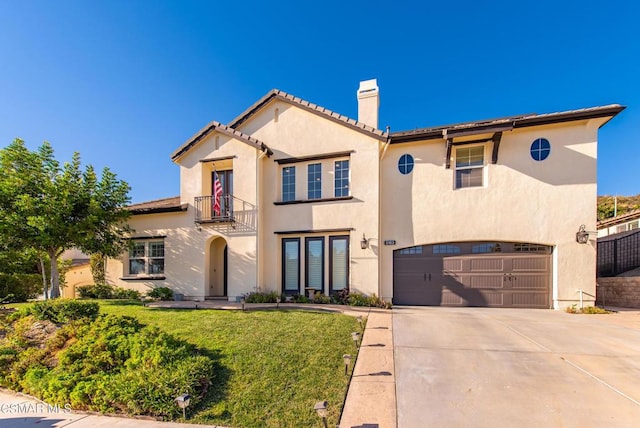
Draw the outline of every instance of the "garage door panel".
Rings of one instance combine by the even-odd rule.
[[[522,257],[513,259],[513,265],[512,269],[514,272],[521,271],[544,271],[546,272],[549,268],[548,261],[548,257],[539,257]]]
[[[398,251],[394,252],[394,296],[393,300],[395,304],[449,306],[471,306],[548,308],[550,300],[551,276],[551,248],[535,244],[524,244],[502,243],[490,246],[485,243],[470,242],[430,245],[422,246],[420,253],[402,254]],[[477,253],[484,248],[500,248],[497,252]],[[442,252],[455,247],[457,254],[446,254]],[[533,249],[526,252],[522,249]]]
[[[504,259],[492,257],[493,258],[475,258],[470,260],[470,271],[473,272],[483,271],[500,272],[504,271]]]

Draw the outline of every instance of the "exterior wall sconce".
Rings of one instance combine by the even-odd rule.
[[[314,407],[314,409],[319,417],[322,419],[324,427],[327,428],[327,408],[328,402],[326,401],[320,401],[322,402],[317,402]]]
[[[585,228],[586,228],[584,224],[582,224],[579,228],[579,230],[576,234],[576,242],[580,243],[581,244],[587,244],[589,240],[589,237],[590,233],[597,233],[595,232],[586,231]]]
[[[190,395],[188,394],[183,394],[177,397],[176,397],[175,401],[180,408],[182,409],[183,413],[183,418],[186,419],[186,408],[189,406],[190,402]]]
[[[363,236],[360,242],[361,246],[361,250],[362,248],[363,250],[367,248],[369,244],[369,240],[366,238],[364,233],[363,232]]]

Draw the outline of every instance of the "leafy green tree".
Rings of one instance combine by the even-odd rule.
[[[19,138],[0,152],[0,240],[7,248],[16,250],[30,248],[47,254],[50,262],[51,297],[60,297],[60,274],[58,266],[58,258],[67,249],[75,247],[89,253],[101,252],[106,255],[114,255],[126,245],[126,234],[129,230],[126,223],[129,213],[125,208],[129,201],[128,193],[130,189],[126,182],[118,180],[113,172],[105,168],[99,180],[92,166],[81,169],[80,155],[76,152],[70,161],[61,166],[55,158],[51,145],[46,142],[35,151],[30,151]]]

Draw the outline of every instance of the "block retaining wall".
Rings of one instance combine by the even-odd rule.
[[[608,277],[597,279],[596,298],[596,305],[614,306],[630,308],[640,308],[640,277]]]

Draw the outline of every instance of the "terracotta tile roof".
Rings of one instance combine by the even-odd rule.
[[[453,136],[468,131],[475,131],[479,134],[484,132],[489,133],[503,128],[508,129],[534,126],[603,117],[614,116],[626,108],[618,104],[602,106],[560,112],[541,114],[528,114],[476,121],[404,131],[394,132],[390,135],[391,143],[397,143],[431,139],[441,139],[448,135]]]
[[[380,140],[386,141],[388,134],[375,128],[312,103],[277,89],[273,89],[241,114],[229,123],[229,127],[236,128],[246,121],[268,103],[275,99],[303,108],[305,110],[321,116],[338,123],[342,124]]]
[[[236,130],[229,126],[220,123],[216,121],[212,121],[199,131],[192,137],[175,151],[171,154],[171,159],[175,161],[179,157],[188,151],[200,141],[213,131],[216,131],[228,136],[244,142],[264,152],[269,156],[273,154],[272,150],[262,142],[255,138]]]
[[[165,198],[130,205],[126,208],[134,215],[174,212],[187,211],[188,204],[181,204],[180,195],[175,197]]]
[[[605,219],[597,222],[597,229],[601,229],[612,226],[629,221],[640,218],[640,209],[636,209],[614,217]]]

